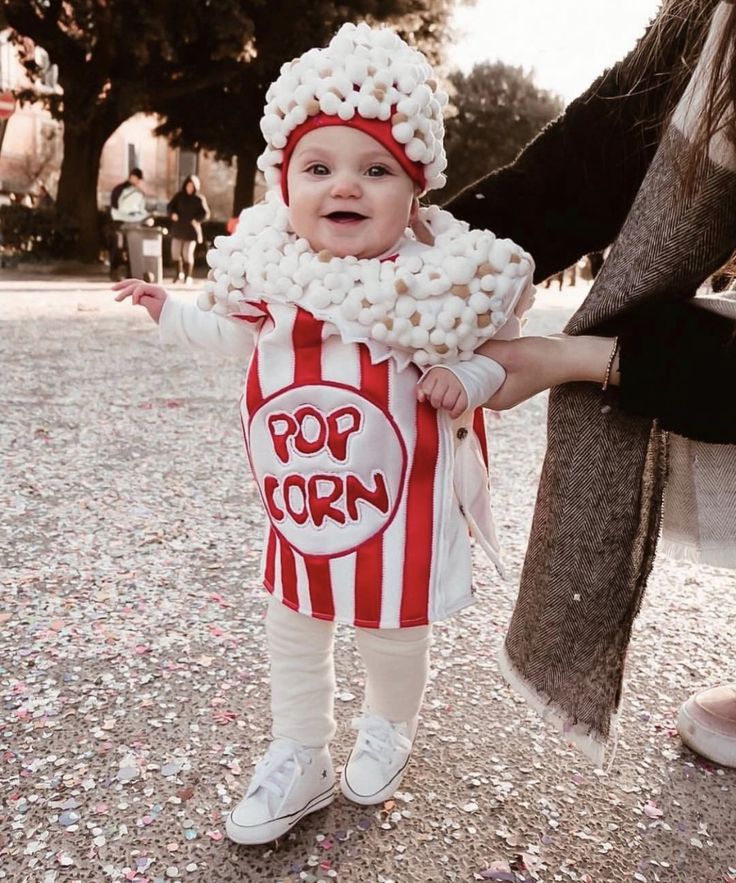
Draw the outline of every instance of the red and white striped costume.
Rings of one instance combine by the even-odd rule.
[[[374,365],[366,344],[344,342],[333,327],[292,304],[248,304],[242,316],[226,318],[168,298],[160,322],[163,342],[184,342],[251,359],[240,409],[248,454],[268,516],[262,573],[267,589],[289,607],[310,616],[372,628],[424,626],[472,603],[469,524],[492,555],[496,545],[490,514],[482,412],[454,421],[446,414],[416,400],[415,388],[421,372],[412,365],[400,371],[391,358]],[[457,476],[456,449],[464,445],[463,476]],[[461,505],[456,488],[470,488]],[[463,516],[468,505],[475,510],[475,518]]]

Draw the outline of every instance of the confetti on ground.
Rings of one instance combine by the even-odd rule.
[[[232,361],[158,347],[155,329],[141,312],[114,304],[103,283],[79,284],[50,277],[39,284],[0,281],[3,473],[0,477],[0,544],[4,551],[0,585],[0,883],[164,883],[168,880],[227,883],[389,883],[494,880],[506,883],[736,882],[736,773],[698,759],[680,745],[674,728],[678,705],[693,689],[735,678],[732,625],[736,611],[733,574],[658,559],[642,614],[635,625],[617,753],[611,771],[600,775],[506,689],[495,662],[515,596],[544,448],[546,403],[541,396],[502,418],[490,417],[496,513],[509,579],[502,584],[479,555],[475,571],[478,605],[436,628],[431,677],[413,759],[399,792],[379,807],[353,807],[339,793],[331,807],[310,817],[279,843],[251,849],[233,846],[224,837],[224,817],[244,792],[252,766],[268,743],[268,671],[263,630],[264,592],[258,587],[262,518],[257,493],[248,479],[236,409],[243,368]],[[340,628],[336,640],[338,733],[332,751],[337,767],[345,761],[355,736],[348,726],[363,695],[363,677],[350,630]],[[541,294],[529,329],[561,330],[580,293]]]

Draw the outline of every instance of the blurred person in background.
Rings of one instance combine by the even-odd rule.
[[[196,175],[190,175],[184,181],[182,187],[169,202],[167,209],[173,223],[172,230],[171,255],[176,265],[176,271],[173,281],[191,285],[193,281],[194,256],[196,245],[203,241],[201,224],[209,218],[210,212],[206,199],[200,192],[200,180]]]

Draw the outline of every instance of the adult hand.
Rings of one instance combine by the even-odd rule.
[[[540,337],[527,337],[510,340],[488,340],[478,350],[501,364],[506,371],[506,380],[498,391],[485,405],[495,410],[507,410],[559,382],[559,343],[555,339]]]
[[[165,302],[168,296],[166,290],[160,286],[144,282],[138,279],[132,278],[115,283],[112,287],[116,293],[115,300],[121,302],[130,296],[132,304],[144,306],[153,320],[158,323]]]
[[[179,218],[178,214],[176,213],[172,213],[171,216],[172,221],[177,222]]]
[[[581,381],[602,382],[612,343],[609,338],[586,336],[575,337],[560,334],[546,337],[524,337],[513,340],[488,340],[479,348],[479,352],[494,359],[504,367],[507,375],[506,380],[497,393],[485,404],[495,410],[509,409],[544,390],[563,383]],[[618,366],[616,361],[609,380],[613,384],[618,383]]]

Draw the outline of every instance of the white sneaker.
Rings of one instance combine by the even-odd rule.
[[[308,748],[290,739],[281,738],[273,741],[257,765],[244,797],[228,815],[226,821],[226,834],[236,843],[247,845],[265,844],[284,835],[305,816],[329,805],[334,799],[334,773],[328,747]]]
[[[192,276],[187,276],[185,279],[185,285],[188,286],[192,286],[194,281]]]
[[[370,805],[382,802],[393,795],[401,783],[412,749],[418,722],[418,717],[409,722],[395,723],[377,715],[366,714],[352,721],[352,727],[358,731],[356,742],[341,775],[341,791],[350,801],[363,805]]]

